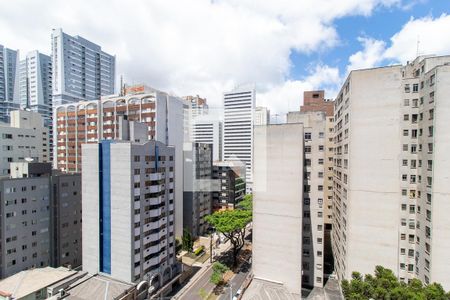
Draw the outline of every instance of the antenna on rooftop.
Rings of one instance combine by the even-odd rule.
[[[417,39],[417,44],[416,53],[416,57],[420,56],[419,55],[419,49],[420,41],[420,37],[418,34]]]

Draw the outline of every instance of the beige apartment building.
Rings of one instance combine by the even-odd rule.
[[[339,279],[349,278],[353,270],[371,274],[377,264],[392,269],[401,281],[406,281],[416,277],[425,283],[440,282],[446,290],[450,290],[450,279],[448,272],[450,265],[450,221],[448,217],[450,189],[448,149],[450,149],[450,132],[448,128],[448,117],[450,113],[450,56],[422,56],[407,64],[351,71],[335,101],[335,139],[333,221],[333,249],[335,260],[335,269]]]
[[[303,215],[302,211],[304,190],[302,183],[304,179],[303,162],[304,135],[303,124],[276,124],[278,125],[256,126],[254,130],[255,152],[254,163],[253,210],[253,260],[252,265],[254,277],[252,285],[276,284],[284,288],[288,293],[301,296],[302,267],[302,254],[300,250],[302,246],[302,223]]]
[[[302,246],[302,286],[309,287],[315,286],[322,287],[324,282],[324,237],[325,228],[324,219],[326,187],[325,183],[326,177],[326,169],[325,165],[326,157],[326,148],[325,150],[326,138],[325,132],[327,118],[324,112],[318,111],[316,112],[290,112],[287,116],[287,123],[300,123],[303,125],[304,137],[303,149],[304,155],[303,198],[302,202],[303,219],[302,230],[301,234],[303,239]]]

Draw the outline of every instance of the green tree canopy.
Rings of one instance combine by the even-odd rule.
[[[440,284],[434,283],[424,286],[419,279],[413,279],[407,284],[398,280],[392,270],[380,266],[376,266],[375,271],[375,276],[368,274],[363,277],[359,272],[352,272],[352,280],[342,280],[342,289],[345,299],[354,300],[377,299],[404,300],[450,300],[450,293],[446,293]]]
[[[224,273],[228,271],[229,269],[227,266],[219,262],[215,262],[212,267],[213,271],[212,276],[211,274],[210,282],[217,285],[218,284],[223,280],[223,277]]]
[[[252,220],[252,211],[248,210],[242,210],[238,209],[236,210],[232,210],[220,211],[216,212],[211,215],[205,217],[205,220],[211,225],[219,232],[229,239],[233,246],[233,262],[235,266],[237,262],[237,255],[244,245],[244,241],[246,229],[246,225]]]
[[[253,208],[253,206],[252,199],[253,201],[252,194],[248,194],[243,197],[243,200],[238,203],[237,206],[238,209],[249,210],[251,211]]]

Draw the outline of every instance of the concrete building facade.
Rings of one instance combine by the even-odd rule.
[[[303,163],[304,133],[302,124],[285,124],[281,125],[255,126],[255,146],[258,150],[255,154],[253,197],[253,251],[252,266],[254,279],[273,282],[283,285],[291,293],[300,297],[301,293],[302,273],[302,251],[303,203],[304,199],[303,194],[304,167]]]
[[[50,178],[50,248],[51,258],[50,265],[54,267],[64,266],[66,267],[75,268],[82,265],[82,224],[81,178],[81,174],[77,173],[67,174],[55,170]]]
[[[450,137],[446,127],[450,106],[448,99],[450,82],[450,56],[432,57],[419,57],[405,66],[401,65],[352,71],[346,80],[335,102],[335,157],[334,164],[335,174],[333,212],[333,250],[335,257],[335,268],[339,279],[349,278],[352,271],[371,273],[376,265],[382,265],[393,270],[400,280],[406,281],[416,277],[425,283],[440,282],[446,290],[450,289],[448,273],[450,246],[448,238],[450,224],[445,212],[450,209],[448,199],[450,186],[446,174],[448,163],[445,149],[449,147]]]
[[[207,215],[211,214],[212,208],[212,156],[212,145],[199,143],[185,143],[183,152],[184,156],[184,181],[183,204],[183,230],[188,230],[194,238],[205,234],[209,226],[204,219]]]
[[[43,116],[45,127],[52,127],[52,76],[51,57],[41,53],[38,51],[32,51],[26,55],[25,59],[21,60],[18,70],[19,86],[18,90],[20,107],[22,109],[28,109],[32,111],[40,113]]]
[[[213,210],[219,210],[234,209],[236,205],[242,200],[246,192],[246,165],[239,161],[215,161],[213,164]]]
[[[195,119],[193,125],[192,130],[191,141],[197,143],[209,144],[212,145],[213,157],[213,161],[220,161],[222,156],[222,143],[223,139],[222,130],[222,122],[219,120],[212,120],[207,117],[199,117]]]
[[[83,269],[91,273],[105,273],[117,279],[129,282],[137,282],[141,280],[148,280],[157,288],[168,282],[177,272],[177,267],[175,254],[174,199],[176,178],[175,173],[175,149],[157,141],[150,141],[143,143],[105,140],[97,144],[83,144],[82,186],[83,232],[91,232],[83,235]]]
[[[176,219],[176,236],[180,238],[182,234],[183,190],[183,145],[185,138],[185,112],[189,109],[182,99],[154,89],[141,85],[133,87],[128,87],[124,96],[117,96],[105,97],[98,101],[84,101],[74,104],[69,104],[56,107],[55,112],[54,124],[55,132],[54,167],[66,172],[81,172],[82,155],[81,146],[86,143],[97,143],[102,140],[118,139],[121,131],[119,129],[120,117],[126,116],[127,120],[145,123],[148,127],[148,139],[159,141],[167,145],[174,146],[176,151],[175,160],[176,167],[175,176],[178,183],[175,190]]]
[[[44,127],[44,123],[42,117],[38,113],[29,111],[17,110],[10,113],[10,124],[0,123],[0,136],[2,141],[0,151],[0,176],[7,176],[11,173],[10,166],[10,162],[21,162],[25,161],[25,158],[32,158],[36,161],[41,162],[46,162],[50,160],[49,147],[49,142],[48,129]]]
[[[63,104],[77,102],[81,100],[92,100],[99,99],[101,96],[114,94],[115,84],[115,56],[109,54],[103,51],[100,46],[79,36],[72,36],[64,32],[61,28],[53,29],[51,38],[52,54],[52,72],[53,78],[52,85],[53,105],[55,106]]]
[[[326,151],[325,147],[326,141],[326,137],[325,133],[327,120],[324,112],[319,111],[315,112],[290,112],[287,116],[287,123],[302,123],[304,135],[303,142],[304,168],[303,185],[303,198],[302,209],[303,213],[301,234],[303,239],[301,251],[302,251],[302,285],[305,287],[322,287],[324,283],[324,268],[325,270],[324,258],[325,228],[324,223],[325,189],[326,171],[325,167]]]
[[[13,50],[0,45],[0,122],[8,123],[10,111],[15,110],[19,108],[19,103],[17,97],[18,84],[17,71],[17,67],[19,63],[19,54],[17,50]]]
[[[224,94],[224,108],[223,159],[224,161],[235,160],[239,160],[246,164],[246,177],[247,183],[246,188],[249,193],[252,188],[253,160],[253,136],[254,114],[256,94],[254,87],[242,86]]]
[[[266,125],[270,124],[270,110],[267,109],[267,107],[263,107],[259,106],[255,108],[254,119],[254,126],[262,125]]]
[[[56,267],[63,266],[77,267],[81,265],[81,181],[80,174],[62,174],[58,172],[52,172],[50,163],[24,162],[11,163],[11,176],[0,180],[0,191],[2,202],[2,218],[1,230],[2,255],[1,274],[2,278],[9,276],[26,269],[51,265]]]

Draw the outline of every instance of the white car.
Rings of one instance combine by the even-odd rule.
[[[240,289],[239,288],[233,298],[233,300],[237,300],[242,293],[242,290]]]

